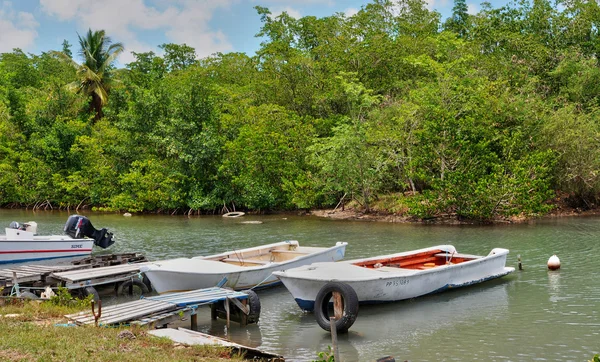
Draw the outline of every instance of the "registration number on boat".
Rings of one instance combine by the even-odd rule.
[[[83,245],[81,244],[72,244],[72,247],[70,248],[77,249],[82,249],[83,247]]]
[[[395,286],[400,286],[409,284],[410,279],[396,279],[398,280],[388,281],[386,283],[386,287]]]

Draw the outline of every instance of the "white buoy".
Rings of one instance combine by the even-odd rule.
[[[556,270],[560,268],[560,262],[559,258],[555,255],[554,255],[550,257],[547,264],[549,270]]]
[[[131,213],[127,212],[122,215],[125,217],[130,217],[133,215]]]

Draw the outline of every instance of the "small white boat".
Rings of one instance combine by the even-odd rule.
[[[503,276],[513,272],[514,268],[505,266],[508,249],[495,248],[486,256],[478,256],[458,253],[452,245],[441,245],[423,249],[395,254],[379,256],[369,258],[343,261],[336,263],[317,263],[297,268],[274,272],[288,289],[301,309],[311,311],[323,307],[315,304],[319,291],[327,284],[333,282],[345,284],[353,289],[360,304],[389,302],[413,298],[450,289],[478,283]]]
[[[280,283],[279,279],[271,274],[275,271],[280,271],[317,262],[328,262],[341,260],[344,256],[347,243],[338,241],[334,247],[316,247],[300,246],[298,241],[285,241],[272,244],[227,252],[210,256],[178,259],[158,262],[143,266],[141,270],[149,279],[154,289],[159,293],[165,293],[178,292],[213,287],[218,285],[238,290],[269,287]]]
[[[66,222],[64,229],[65,235],[51,235],[45,236],[37,235],[37,223],[31,222],[20,224],[12,221],[9,228],[5,228],[5,235],[0,235],[0,263],[16,263],[49,259],[70,257],[87,256],[91,254],[94,245],[106,248],[114,243],[113,235],[105,229],[96,230],[85,216],[71,215]]]

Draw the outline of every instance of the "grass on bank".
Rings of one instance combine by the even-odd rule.
[[[146,328],[138,327],[105,328],[92,326],[64,327],[55,325],[68,323],[64,315],[90,309],[80,303],[68,306],[54,304],[47,302],[11,299],[0,301],[4,305],[0,307],[0,361],[133,361],[153,362],[174,361],[227,361],[234,360],[241,361],[242,357],[228,348],[209,346],[186,346],[174,343],[166,338],[159,338],[149,335]],[[131,331],[136,338],[123,338],[118,335],[125,330]]]

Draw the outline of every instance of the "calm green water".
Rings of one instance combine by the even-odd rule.
[[[404,302],[361,307],[357,321],[346,335],[339,335],[342,361],[371,361],[389,354],[399,360],[426,361],[586,361],[600,351],[600,263],[600,218],[559,218],[518,225],[494,226],[460,226],[416,225],[322,220],[317,218],[289,216],[272,216],[225,219],[221,217],[145,216],[123,217],[118,215],[90,214],[90,219],[96,228],[105,227],[114,232],[117,239],[110,252],[140,252],[152,260],[217,253],[226,250],[292,239],[306,245],[329,246],[338,241],[348,241],[347,258],[372,256],[449,243],[455,245],[459,252],[484,255],[496,246],[510,249],[508,265],[517,267],[517,254],[522,256],[524,270],[495,281]],[[330,336],[318,327],[312,315],[301,312],[285,288],[259,291],[262,307],[260,324],[242,328],[234,323],[228,332],[223,321],[210,321],[208,309],[199,316],[201,331],[228,337],[237,342],[282,354],[290,361],[312,360],[331,344]],[[69,213],[47,212],[34,213],[18,210],[0,210],[0,225],[7,225],[12,221],[37,221],[39,234],[60,233]],[[546,262],[553,253],[561,257],[562,269],[552,272],[547,270]],[[242,220],[261,220],[263,224],[240,224]]]

